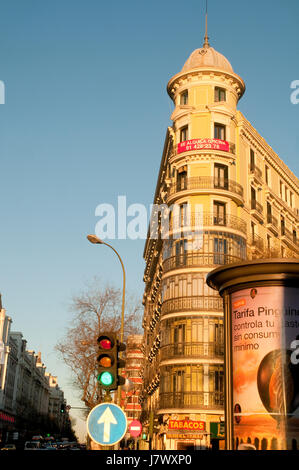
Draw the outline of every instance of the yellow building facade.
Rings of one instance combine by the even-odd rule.
[[[148,441],[144,448],[162,449],[223,448],[224,392],[223,345],[223,303],[218,294],[206,285],[206,274],[217,266],[242,260],[263,257],[299,257],[299,181],[236,107],[245,90],[245,83],[234,71],[228,60],[210,46],[206,38],[203,47],[192,52],[181,71],[170,79],[166,89],[174,104],[174,110],[171,116],[173,124],[167,131],[154,199],[154,212],[158,219],[156,237],[150,229],[144,250],[145,268],[144,276],[145,288],[143,302],[144,353],[142,407],[142,421],[148,432]]]

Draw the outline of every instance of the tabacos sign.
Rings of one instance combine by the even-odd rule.
[[[203,421],[180,420],[179,420],[169,420],[168,427],[168,431],[176,431],[180,430],[187,431],[204,431],[205,429],[205,422]]]

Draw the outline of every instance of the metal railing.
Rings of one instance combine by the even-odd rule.
[[[257,201],[254,199],[252,199],[250,203],[251,210],[256,210],[258,213],[263,214],[263,208],[262,204],[261,204]]]
[[[217,178],[209,176],[200,176],[196,177],[192,177],[180,180],[176,182],[171,184],[169,190],[169,196],[181,191],[188,190],[208,190],[219,189],[224,191],[228,191],[234,193],[243,198],[243,188],[240,184],[235,181],[229,179],[225,179]]]
[[[172,216],[169,222],[169,230],[177,230],[182,229],[189,226],[194,227],[199,227],[202,223],[203,227],[208,226],[224,227],[234,229],[242,232],[246,235],[247,229],[246,222],[242,219],[234,215],[228,214],[221,216],[209,212],[197,213],[192,212],[188,214],[188,210],[184,218],[181,218],[178,214],[172,213]]]
[[[255,165],[250,165],[249,168],[250,174],[252,174],[257,177],[260,178],[262,178],[262,170],[258,167]]]
[[[163,315],[174,312],[183,311],[207,311],[212,310],[223,311],[223,299],[219,296],[209,296],[199,295],[197,296],[187,296],[170,299],[163,301],[161,310],[161,314]]]
[[[278,228],[278,219],[274,216],[271,214],[267,214],[267,224],[271,224],[272,225],[276,228]]]
[[[294,244],[294,245],[299,246],[298,240],[296,235],[290,231],[290,230],[285,227],[283,227],[281,231],[281,235],[285,237]]]
[[[247,245],[256,247],[258,250],[263,251],[264,249],[264,240],[259,236],[255,234],[255,235],[250,237],[247,241]]]
[[[159,409],[174,408],[188,408],[190,409],[195,407],[209,409],[222,409],[224,405],[224,394],[221,392],[184,392],[177,392],[161,393],[159,399]]]
[[[234,256],[226,254],[220,253],[211,253],[185,252],[185,253],[170,257],[166,259],[163,263],[163,271],[166,272],[173,269],[185,267],[195,267],[210,266],[231,264],[242,260],[241,256]]]
[[[224,354],[224,345],[213,342],[195,342],[187,343],[178,343],[165,345],[160,348],[160,361],[165,360],[173,358],[183,358],[181,357],[190,358],[188,357],[197,358],[223,358]]]

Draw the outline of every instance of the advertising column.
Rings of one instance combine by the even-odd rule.
[[[227,390],[226,397],[230,397],[231,403],[226,403],[226,419],[233,421],[226,427],[233,434],[226,439],[234,449],[240,448],[240,444],[249,444],[257,450],[279,450],[299,448],[299,266],[299,262],[287,263],[282,261],[264,260],[259,262],[242,263],[219,268],[210,273],[207,281],[210,286],[218,289],[222,296],[228,296],[226,319],[227,337],[229,343],[227,356],[231,359],[225,363],[227,386],[232,390]]]

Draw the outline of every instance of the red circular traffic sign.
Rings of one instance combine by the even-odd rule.
[[[142,430],[142,426],[139,420],[134,420],[130,423],[129,427],[129,431],[132,437],[137,437],[141,434]]]

